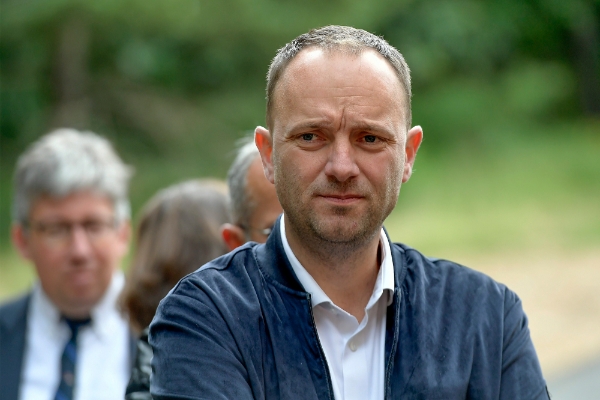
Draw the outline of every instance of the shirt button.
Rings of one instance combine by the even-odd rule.
[[[349,346],[351,350],[352,351],[354,351],[352,352],[356,351],[357,347],[356,343],[352,341],[353,342],[350,342]]]

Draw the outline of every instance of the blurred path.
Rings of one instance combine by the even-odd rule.
[[[581,366],[597,365],[600,361],[600,248],[565,252],[551,248],[523,253],[512,254],[508,253],[478,259],[467,255],[462,258],[467,265],[472,265],[506,285],[517,293],[522,300],[524,309],[528,316],[532,339],[538,354],[543,371],[549,382],[563,384],[554,378],[568,377],[572,372],[581,371]],[[600,400],[600,390],[598,390],[595,399]],[[572,400],[578,400],[580,397],[566,397]],[[600,374],[596,374],[596,380],[600,382]],[[461,262],[461,258],[455,257]]]
[[[560,378],[548,381],[548,387],[552,400],[600,400],[600,358],[592,363],[584,367],[570,373]]]

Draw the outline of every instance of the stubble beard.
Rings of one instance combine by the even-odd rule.
[[[314,188],[309,188],[309,193],[304,193],[296,184],[296,177],[287,174],[285,178],[280,179],[276,187],[278,195],[286,216],[286,224],[312,253],[325,261],[336,260],[336,262],[351,258],[355,254],[370,244],[379,233],[385,219],[395,206],[399,188],[392,184],[386,187],[384,199],[389,201],[384,204],[378,203],[372,199],[377,194],[367,190],[356,190],[356,182],[328,182],[326,188],[318,187],[326,192],[337,192],[352,191],[360,193],[364,196],[368,206],[361,216],[354,215],[349,207],[333,206],[326,216],[320,216],[310,203],[314,193],[320,193]],[[396,195],[392,194],[395,189]]]

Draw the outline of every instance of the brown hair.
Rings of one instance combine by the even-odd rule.
[[[129,317],[132,328],[137,331],[143,330],[152,320],[159,302],[180,279],[209,261],[227,252],[227,248],[220,235],[220,225],[230,221],[226,183],[214,180],[193,180],[174,185],[160,191],[151,198],[143,209],[137,231],[137,244],[126,285],[120,299],[122,309]]]

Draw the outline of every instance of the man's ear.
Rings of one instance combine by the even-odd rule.
[[[404,183],[408,181],[412,174],[413,167],[416,157],[417,152],[419,148],[423,138],[423,129],[419,126],[415,126],[408,131],[406,140],[405,149],[405,161],[402,182]]]
[[[272,139],[269,131],[265,127],[258,126],[255,130],[255,144],[260,154],[265,176],[271,183],[274,183],[274,177],[272,159]]]
[[[11,229],[11,237],[13,244],[22,257],[28,260],[32,259],[31,258],[31,254],[29,246],[29,240],[28,233],[22,225],[18,224],[14,224]]]
[[[221,233],[223,240],[227,246],[230,252],[231,251],[242,245],[246,242],[244,232],[241,227],[230,223],[226,223],[221,226]]]

